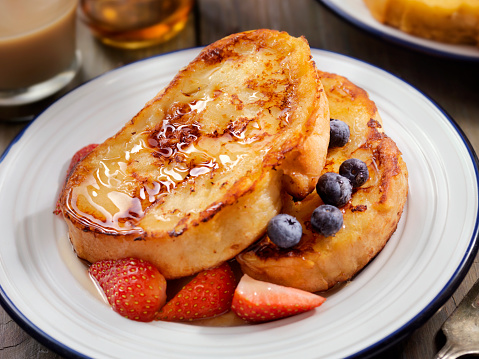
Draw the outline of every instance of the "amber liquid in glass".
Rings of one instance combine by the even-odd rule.
[[[82,18],[97,38],[104,43],[116,47],[134,49],[149,46],[167,41],[183,29],[187,21],[193,5],[194,0],[81,0]]]

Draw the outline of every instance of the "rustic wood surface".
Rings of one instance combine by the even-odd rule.
[[[295,36],[304,35],[312,47],[324,49],[343,54],[371,63],[398,76],[414,86],[441,105],[444,110],[451,115],[467,135],[474,148],[479,150],[479,64],[449,60],[411,51],[380,40],[344,22],[314,0],[198,0],[185,30],[167,43],[146,49],[131,51],[108,48],[97,42],[83,24],[78,23],[77,44],[83,55],[82,69],[70,89],[109,70],[146,57],[185,48],[205,45],[231,33],[258,28],[270,28],[286,31]],[[440,329],[441,325],[454,310],[463,297],[479,276],[479,261],[477,257],[463,282],[449,300],[428,321],[409,336],[373,358],[431,358],[445,341]],[[0,307],[0,359],[32,358],[51,359],[61,357],[28,335]],[[52,100],[47,100],[34,106],[6,111],[0,109],[0,154],[4,151],[17,134],[26,126],[28,122],[12,121],[13,116],[22,116],[42,110]]]

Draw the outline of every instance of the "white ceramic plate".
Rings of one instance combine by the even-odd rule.
[[[392,27],[383,24],[374,19],[362,0],[318,0],[338,15],[358,27],[381,38],[407,47],[419,51],[454,59],[473,61],[479,61],[479,48],[474,46],[448,44],[430,40],[410,35]]]
[[[177,71],[195,57],[200,49],[191,49],[141,61],[103,75],[68,94],[45,111],[16,139],[3,156],[0,168],[0,225],[2,229],[0,240],[0,298],[8,313],[33,336],[65,356],[104,358],[262,358],[266,357],[285,358],[341,358],[372,352],[400,338],[422,323],[447,300],[464,276],[477,250],[478,184],[476,157],[468,141],[448,116],[422,94],[399,79],[373,66],[340,55],[313,49],[313,54],[319,68],[344,75],[368,91],[379,107],[388,134],[398,143],[410,171],[410,188],[408,202],[397,232],[377,258],[348,285],[335,293],[318,309],[295,317],[261,325],[223,328],[202,327],[175,323],[137,323],[123,318],[112,311],[91,287],[83,269],[67,244],[65,223],[51,213],[69,161],[74,152],[84,145],[101,141],[113,134],[165,85],[171,80]]]

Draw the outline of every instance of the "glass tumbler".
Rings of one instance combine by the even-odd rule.
[[[94,35],[102,42],[108,45],[121,48],[134,49],[150,46],[167,41],[173,37],[184,28],[193,5],[194,0],[81,0],[80,4],[83,21],[88,25]]]
[[[44,0],[40,1],[22,0],[0,0],[0,107],[20,106],[41,100],[57,92],[68,84],[74,77],[80,67],[80,54],[76,49],[76,16],[78,4],[77,0]]]

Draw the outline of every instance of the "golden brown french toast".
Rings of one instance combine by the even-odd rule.
[[[383,23],[390,25],[410,34],[425,38],[448,43],[479,45],[479,1],[475,0],[364,0],[375,19]]]
[[[285,33],[269,30],[255,30],[226,37],[208,46],[129,122],[116,134],[98,146],[77,165],[67,180],[61,195],[60,206],[69,230],[70,239],[78,256],[90,262],[127,257],[134,257],[151,261],[167,279],[189,275],[232,258],[263,235],[268,222],[282,207],[281,192],[285,190],[296,198],[303,198],[312,191],[324,165],[329,139],[329,110],[326,97],[305,39],[292,37]]]
[[[331,117],[345,122],[351,128],[349,142],[343,147],[336,147],[329,150],[324,172],[338,172],[340,165],[349,158],[358,158],[368,165],[369,178],[362,186],[353,190],[351,199],[345,206],[340,208],[343,214],[343,227],[333,236],[324,236],[313,230],[310,219],[314,210],[324,203],[315,191],[302,201],[294,201],[286,193],[282,212],[297,218],[304,230],[300,242],[291,248],[280,249],[266,235],[261,241],[236,257],[243,272],[256,279],[301,289],[313,292],[326,290],[337,283],[350,279],[380,252],[395,230],[405,205],[408,189],[408,172],[399,150],[394,142],[384,133],[381,120],[374,102],[370,100],[367,93],[343,77],[331,73],[320,72],[320,77],[328,97]]]

